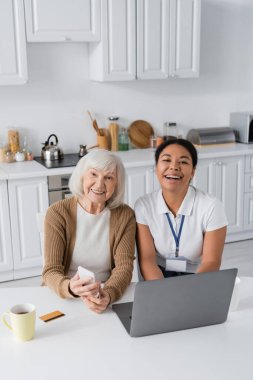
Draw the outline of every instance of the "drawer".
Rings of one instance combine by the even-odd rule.
[[[245,176],[245,192],[253,192],[253,173],[246,173]]]
[[[250,156],[246,156],[245,165],[245,171],[248,172],[253,172],[253,155],[248,155]]]

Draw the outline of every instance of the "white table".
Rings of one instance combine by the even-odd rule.
[[[15,288],[0,288],[0,315],[14,304],[26,302],[34,303],[37,308],[37,317],[41,315],[58,309],[65,313],[65,317],[46,323],[37,318],[35,338],[31,341],[23,343],[15,340],[10,332],[1,321],[0,326],[0,373],[1,379],[16,380],[75,379],[136,380],[162,379],[189,380],[226,380],[251,379],[253,374],[253,278],[241,278],[241,302],[238,310],[229,314],[227,322],[219,325],[139,338],[130,338],[113,311],[109,310],[99,316],[86,309],[80,300],[62,300],[46,287]],[[132,298],[134,283],[124,297],[124,302]]]

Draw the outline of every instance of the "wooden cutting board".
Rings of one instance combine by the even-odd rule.
[[[154,131],[152,127],[147,121],[143,120],[136,120],[129,126],[128,131],[129,138],[132,144],[137,148],[149,148],[150,146],[150,138],[154,133]]]

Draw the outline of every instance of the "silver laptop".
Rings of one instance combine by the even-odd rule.
[[[236,277],[238,270],[234,268],[225,270],[167,278],[159,280],[146,281],[138,282],[135,288],[134,301],[130,303],[113,304],[111,308],[115,311],[128,333],[133,337],[137,337],[175,331],[200,327],[222,323],[226,321]]]

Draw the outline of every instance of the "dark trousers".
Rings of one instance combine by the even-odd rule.
[[[158,267],[161,269],[161,270],[164,276],[164,278],[174,277],[179,276],[192,274],[194,273],[186,272],[181,272],[171,271],[167,271],[161,266]]]

